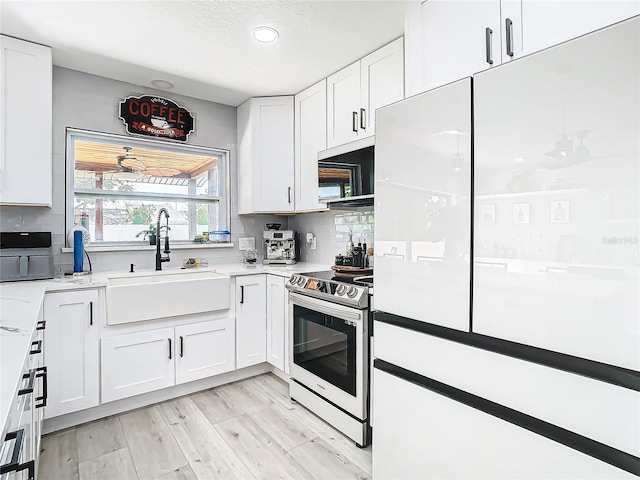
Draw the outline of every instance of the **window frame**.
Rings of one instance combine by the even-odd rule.
[[[108,190],[100,191],[100,198],[133,198],[155,201],[160,200],[218,204],[227,225],[226,230],[231,231],[231,191],[230,150],[222,148],[202,146],[128,136],[68,127],[66,127],[65,138],[65,231],[70,232],[74,226],[74,209],[76,193],[88,196],[95,196],[96,189],[75,189],[75,167],[74,140],[79,139],[120,145],[124,144],[142,148],[152,148],[179,153],[200,154],[207,156],[220,156],[220,194],[216,196],[207,196],[191,194],[162,194],[154,192],[124,192]],[[93,246],[111,247],[116,246],[138,246],[149,245],[144,240],[138,241],[106,241],[92,242]],[[193,240],[172,240],[173,244],[182,245],[193,244]],[[65,245],[67,242],[65,233]]]

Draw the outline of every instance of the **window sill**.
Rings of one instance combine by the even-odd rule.
[[[112,245],[90,245],[85,248],[87,252],[111,252],[134,251],[155,251],[157,246],[147,245]],[[172,243],[170,246],[171,250],[202,249],[233,248],[235,244],[231,243]],[[67,247],[61,247],[61,253],[72,253],[75,249]],[[164,247],[161,244],[161,249]]]

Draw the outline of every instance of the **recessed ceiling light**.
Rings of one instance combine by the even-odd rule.
[[[156,87],[162,89],[170,89],[174,87],[174,84],[168,81],[164,80],[158,80],[160,79],[151,81],[151,84]]]
[[[520,163],[525,161],[525,158],[521,157],[516,157],[512,160],[514,160],[514,162]]]
[[[253,34],[254,38],[259,42],[264,43],[269,43],[273,42],[277,39],[279,35],[278,31],[270,27],[262,26],[254,29]]]

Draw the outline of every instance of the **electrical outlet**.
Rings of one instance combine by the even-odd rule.
[[[239,250],[242,251],[255,250],[255,238],[253,237],[242,237],[244,238],[239,238]]]

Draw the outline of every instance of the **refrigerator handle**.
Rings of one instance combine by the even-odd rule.
[[[492,57],[492,35],[493,31],[491,28],[487,27],[485,30],[485,40],[486,58],[486,62],[490,65],[494,64]]]
[[[510,18],[506,18],[505,22],[506,40],[506,52],[508,56],[512,57],[514,56],[513,45],[513,23]]]
[[[354,111],[352,113],[352,128],[353,132],[357,133],[358,131],[358,112]]]

